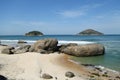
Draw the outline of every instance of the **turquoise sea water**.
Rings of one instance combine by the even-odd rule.
[[[99,65],[115,70],[120,71],[120,35],[112,35],[96,36],[86,36],[70,35],[53,35],[37,36],[31,37],[27,36],[17,35],[3,35],[5,36],[0,36],[0,40],[2,44],[15,45],[16,45],[18,40],[24,40],[28,42],[30,44],[34,43],[37,40],[47,38],[55,38],[59,40],[59,44],[72,43],[84,44],[95,43],[99,43],[104,45],[105,47],[105,52],[106,54],[102,56],[88,57],[75,57],[74,59],[81,62],[81,63],[85,63]]]

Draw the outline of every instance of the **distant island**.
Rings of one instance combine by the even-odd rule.
[[[42,32],[38,31],[31,31],[27,33],[25,33],[25,36],[42,36],[44,34]]]
[[[87,29],[81,32],[77,34],[79,35],[104,35],[104,34],[98,31],[91,29]]]

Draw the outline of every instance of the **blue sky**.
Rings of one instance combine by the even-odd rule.
[[[78,33],[83,30],[91,28],[97,30],[106,34],[120,34],[120,0],[0,0],[0,35],[22,35],[27,32],[29,31],[36,30],[43,32],[45,34],[74,34]]]

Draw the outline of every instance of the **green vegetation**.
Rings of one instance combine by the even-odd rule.
[[[31,31],[25,34],[27,36],[42,36],[44,34],[42,32],[36,31]]]
[[[97,31],[92,29],[88,29],[83,31],[79,33],[77,34],[79,35],[103,35],[103,33]]]

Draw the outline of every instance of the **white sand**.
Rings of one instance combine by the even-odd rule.
[[[2,65],[0,69],[0,74],[4,76],[5,76],[10,79],[23,80],[48,80],[46,79],[41,78],[41,76],[43,73],[47,73],[51,75],[52,77],[53,75],[53,79],[48,79],[51,80],[86,80],[79,76],[82,74],[79,72],[85,72],[82,70],[82,66],[81,68],[76,64],[68,60],[66,56],[63,54],[47,54],[31,53],[25,53],[23,54],[18,54],[12,55],[0,54],[0,66],[2,63]],[[68,72],[66,71],[70,71],[74,73],[76,77],[70,78],[65,77],[65,72]],[[57,77],[57,79],[54,78]]]

